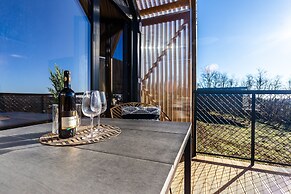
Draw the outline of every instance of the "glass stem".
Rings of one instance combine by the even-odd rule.
[[[99,130],[100,126],[100,113],[98,116],[98,125],[97,129]]]
[[[91,132],[91,138],[93,138],[93,116],[89,117],[91,118],[91,129],[90,134]]]

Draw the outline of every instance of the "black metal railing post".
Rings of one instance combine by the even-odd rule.
[[[197,97],[198,93],[197,90],[193,92],[193,106],[192,106],[194,109],[193,122],[192,120],[193,125],[192,130],[192,135],[193,139],[192,144],[192,157],[195,157],[197,154]]]
[[[252,99],[251,116],[251,166],[253,166],[255,161],[255,130],[256,114],[255,106],[256,100],[256,94],[254,93],[252,93]]]

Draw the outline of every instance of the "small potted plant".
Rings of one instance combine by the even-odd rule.
[[[64,70],[63,70],[55,64],[54,67],[54,73],[53,71],[49,69],[50,75],[50,77],[49,78],[52,83],[52,87],[50,87],[48,88],[49,92],[53,95],[53,103],[58,103],[58,96],[59,92],[63,89],[64,85]]]

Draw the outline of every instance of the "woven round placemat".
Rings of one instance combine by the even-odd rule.
[[[39,138],[39,141],[41,144],[55,146],[72,146],[88,144],[96,143],[102,141],[106,141],[104,140],[110,139],[110,137],[118,136],[121,132],[121,129],[118,127],[104,124],[100,124],[100,129],[96,136],[95,136],[91,139],[87,138],[87,137],[90,133],[90,126],[80,126],[75,136],[70,138],[64,139],[60,139],[58,135],[59,134],[55,134],[49,133],[44,135]],[[96,126],[94,126],[94,129],[96,129]]]

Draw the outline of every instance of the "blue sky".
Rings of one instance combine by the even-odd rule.
[[[79,5],[77,0],[52,0],[48,1],[42,0],[0,0],[0,92],[48,93],[47,89],[50,85],[48,70],[53,68],[54,64],[58,64],[61,68],[72,70],[72,86],[75,91],[82,91],[88,88],[89,39],[90,27],[86,18]],[[291,76],[291,53],[291,0],[198,0],[198,76],[206,66],[239,78],[243,77],[247,74],[255,74],[259,68],[266,70],[270,77],[281,75],[283,80],[287,81]],[[121,59],[122,52],[118,52],[114,56]],[[118,50],[122,51],[122,44],[118,44]]]
[[[72,73],[72,86],[75,91],[82,91],[88,88],[89,37],[90,29],[88,21],[76,0],[52,0],[48,1],[42,0],[0,0],[0,92],[37,93],[48,93],[47,87],[51,84],[49,80],[49,69],[54,69],[54,64],[58,64],[63,69],[69,69]]]
[[[206,66],[239,78],[243,77],[247,74],[255,74],[259,68],[267,71],[269,77],[280,75],[285,82],[291,77],[291,1],[289,0],[202,0],[198,0],[198,69],[198,76]]]

